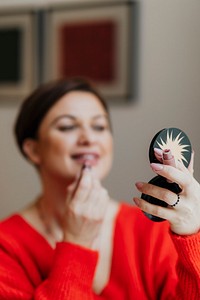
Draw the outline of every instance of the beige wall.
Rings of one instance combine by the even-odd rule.
[[[140,80],[139,95],[135,100],[127,104],[112,106],[111,111],[113,122],[115,142],[115,153],[114,166],[111,174],[105,183],[114,197],[131,202],[133,195],[138,194],[133,183],[138,180],[150,180],[154,175],[150,169],[148,161],[148,148],[152,137],[159,130],[166,127],[179,127],[189,135],[196,153],[195,176],[200,181],[200,149],[199,126],[200,94],[200,0],[142,0],[141,4],[140,21],[140,50],[139,73]],[[0,208],[0,217],[4,216],[22,206],[36,196],[39,190],[39,182],[34,170],[21,158],[15,146],[12,131],[13,123],[19,103],[14,101],[10,105],[3,101],[0,105],[0,134],[1,138],[0,155],[0,189],[1,193]]]

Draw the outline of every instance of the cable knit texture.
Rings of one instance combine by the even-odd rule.
[[[7,300],[114,300],[189,300],[200,300],[200,233],[186,237],[177,236],[169,231],[169,226],[167,222],[155,223],[147,219],[140,210],[123,203],[116,219],[113,241],[114,246],[113,251],[110,278],[100,295],[96,295],[91,288],[98,259],[98,252],[65,242],[57,243],[56,248],[52,248],[42,236],[21,217],[17,214],[10,217],[0,223],[0,300]]]

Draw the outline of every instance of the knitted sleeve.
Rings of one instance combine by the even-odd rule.
[[[82,299],[89,300],[93,299],[92,288],[92,282],[98,257],[97,252],[86,249],[79,246],[64,242],[62,243],[58,243],[55,253],[53,264],[49,276],[44,280],[42,280],[35,275],[33,270],[32,274],[27,274],[25,270],[18,260],[4,250],[0,248],[0,300],[50,300],[54,299],[59,300],[84,300]],[[37,286],[34,285],[38,282]]]
[[[171,233],[171,236],[177,251],[178,255],[177,271],[178,277],[177,300],[195,300],[200,299],[200,232],[194,235],[188,236],[179,236],[175,234]]]
[[[92,287],[92,283],[93,279],[98,256],[97,252],[92,251],[69,243],[58,243],[54,259],[53,266],[49,275],[48,279],[43,282],[37,289],[35,293],[35,299],[39,300],[50,299],[62,300],[66,299],[71,300],[89,300],[93,299]]]

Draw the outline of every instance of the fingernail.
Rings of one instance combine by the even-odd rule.
[[[162,152],[162,150],[158,148],[154,148],[154,151],[158,156],[162,157],[163,150]]]
[[[141,182],[136,182],[135,184],[136,186],[139,190],[143,187],[143,183]]]
[[[163,169],[163,165],[161,164],[155,163],[151,163],[151,167],[153,171],[161,171]]]
[[[138,207],[139,205],[139,200],[137,198],[133,198],[133,200]]]

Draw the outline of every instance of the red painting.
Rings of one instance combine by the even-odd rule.
[[[116,33],[117,26],[113,20],[103,20],[101,21],[85,22],[66,24],[62,25],[59,29],[59,77],[83,76],[100,83],[112,83],[116,78],[116,37],[117,31]]]

